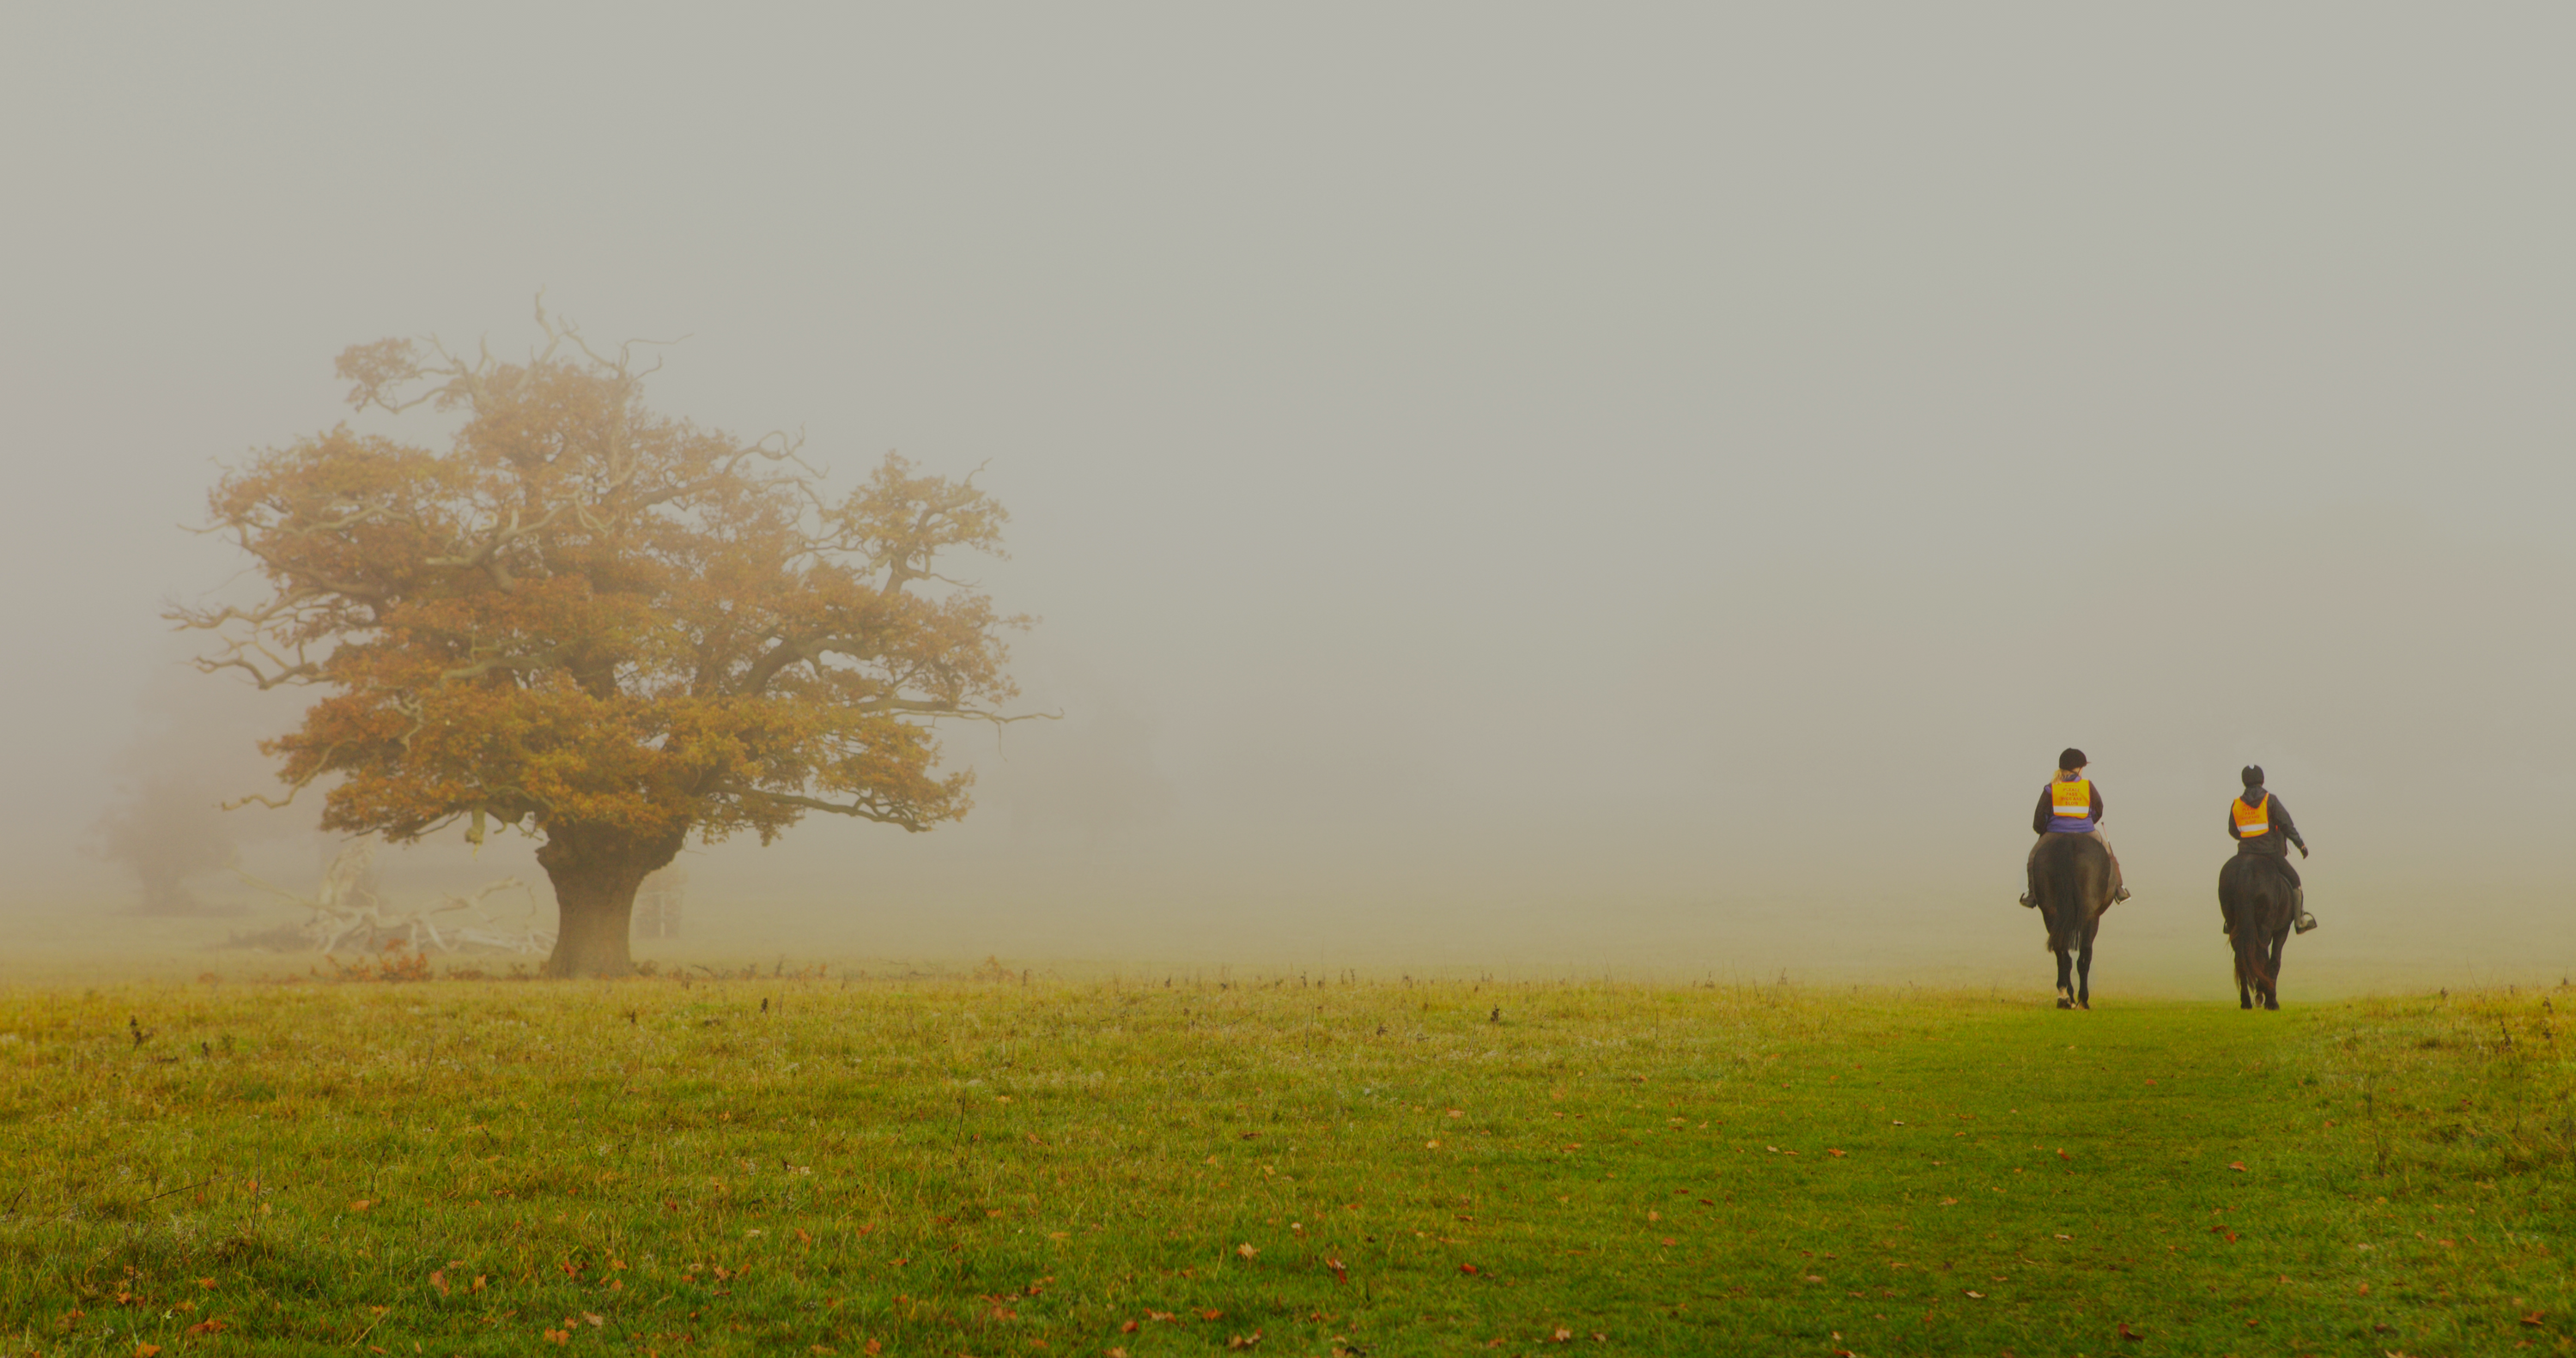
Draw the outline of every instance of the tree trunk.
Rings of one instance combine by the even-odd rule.
[[[631,915],[642,878],[673,861],[683,842],[684,830],[649,840],[580,826],[550,827],[535,857],[547,873],[558,901],[559,920],[556,943],[540,974],[549,978],[616,977],[632,974],[630,947]]]

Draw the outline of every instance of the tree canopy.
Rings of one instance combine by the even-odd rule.
[[[1004,633],[1027,624],[940,568],[954,552],[998,554],[1007,512],[972,481],[927,475],[890,453],[863,483],[835,496],[789,435],[745,441],[648,410],[633,345],[603,351],[539,308],[543,342],[522,362],[400,339],[350,347],[337,360],[354,408],[444,416],[455,428],[443,451],[341,427],[248,457],[223,473],[209,494],[210,527],[239,543],[266,589],[259,601],[177,609],[173,619],[221,638],[201,667],[324,690],[297,728],[264,743],[292,787],[323,784],[323,827],[405,842],[460,823],[478,844],[491,823],[535,833],[563,916],[548,975],[613,974],[628,969],[626,926],[637,882],[672,859],[692,832],[709,841],[749,831],[764,842],[812,812],[925,830],[968,811],[971,772],[941,768],[940,719],[1013,720]]]

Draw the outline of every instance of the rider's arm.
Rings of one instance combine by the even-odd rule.
[[[2304,851],[2307,847],[2290,814],[2276,796],[2272,798],[2269,817],[2273,827],[2291,843]]]
[[[2051,792],[2047,787],[2042,789],[2035,813],[2033,824],[2034,834],[2045,834],[2053,817],[2053,804]]]
[[[2098,825],[2104,817],[2104,803],[2098,784],[2090,787],[2090,818]]]
[[[2230,838],[2241,841],[2243,837],[2242,833],[2237,824],[2234,811],[2234,803],[2232,800],[2227,814],[2226,821],[2227,832]]]

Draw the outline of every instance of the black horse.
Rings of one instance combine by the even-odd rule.
[[[2234,955],[2241,1008],[2253,1009],[2259,997],[2263,1009],[2278,1010],[2277,983],[2283,952],[2297,915],[2297,892],[2286,870],[2285,860],[2263,855],[2241,854],[2230,858],[2222,867],[2217,888]]]
[[[2057,957],[2057,1007],[2089,1009],[2089,974],[2100,915],[2111,906],[2113,890],[2110,852],[2091,835],[2047,834],[2038,847],[2032,865],[2033,902],[2048,927],[2047,949]]]

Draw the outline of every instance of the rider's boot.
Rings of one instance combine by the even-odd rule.
[[[2304,909],[2304,886],[2294,889],[2293,901],[2295,920],[2295,932],[2302,934],[2313,930],[2318,927],[2318,920]]]

